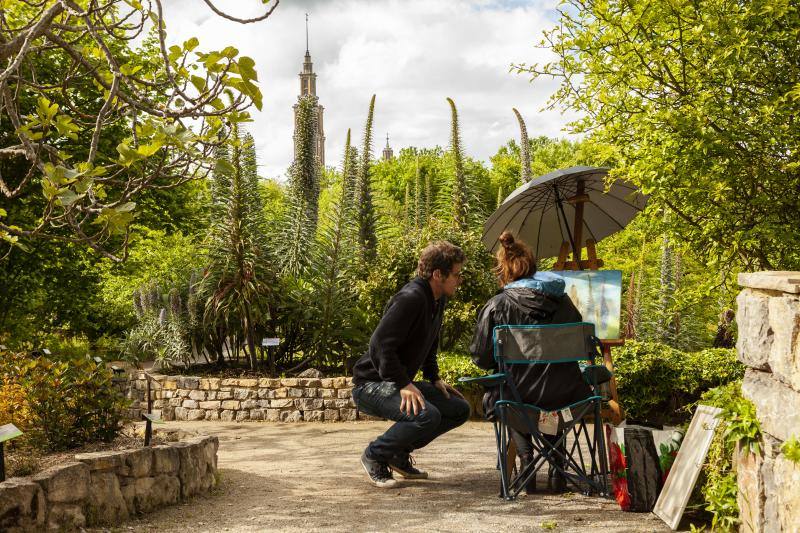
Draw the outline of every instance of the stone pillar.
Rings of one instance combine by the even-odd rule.
[[[738,357],[747,367],[742,389],[744,396],[754,403],[763,436],[762,454],[757,456],[744,450],[737,451],[738,502],[741,520],[740,530],[747,532],[800,532],[800,464],[795,464],[781,453],[781,444],[791,437],[800,438],[800,272],[758,272],[739,274],[738,282],[744,288],[737,298]]]

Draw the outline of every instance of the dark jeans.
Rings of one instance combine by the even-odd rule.
[[[406,455],[425,446],[442,434],[461,425],[467,421],[470,415],[470,407],[467,402],[452,394],[449,399],[438,389],[428,382],[413,382],[425,398],[425,408],[416,415],[400,411],[401,396],[398,388],[391,382],[368,382],[353,388],[353,398],[360,411],[370,415],[385,418],[396,422],[383,434],[369,444],[366,453],[371,460],[387,461],[396,456]]]

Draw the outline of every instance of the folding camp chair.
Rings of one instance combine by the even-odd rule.
[[[609,378],[608,370],[602,365],[595,365],[595,357],[602,358],[592,323],[577,323],[545,325],[504,325],[495,327],[493,333],[494,357],[498,364],[498,372],[492,375],[474,378],[460,378],[462,382],[477,383],[488,387],[500,385],[500,396],[494,407],[493,420],[495,432],[501,481],[501,497],[512,501],[543,466],[547,465],[578,492],[605,496],[609,494],[607,457],[600,411],[602,398],[597,384]],[[512,367],[516,365],[559,364],[574,364],[577,361],[583,368],[583,378],[591,388],[592,395],[574,403],[547,410],[522,401],[513,377]],[[506,460],[510,443],[509,424],[512,420],[517,429],[524,429],[532,435],[534,459],[517,471]],[[559,383],[547,383],[554,391],[559,387]],[[548,439],[544,431],[556,434]]]

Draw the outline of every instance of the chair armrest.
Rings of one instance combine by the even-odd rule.
[[[473,383],[488,387],[505,383],[506,379],[506,373],[496,373],[490,375],[475,377],[461,377],[457,380],[461,383]]]
[[[610,381],[612,376],[611,372],[603,365],[589,365],[582,370],[583,376],[585,382],[590,385],[598,385]]]

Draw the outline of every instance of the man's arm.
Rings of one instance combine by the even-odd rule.
[[[407,374],[407,370],[400,360],[399,355],[399,348],[407,339],[411,326],[420,307],[411,294],[398,293],[389,303],[380,322],[374,332],[370,341],[372,361],[382,381],[393,381],[400,390],[411,382],[411,378]]]

